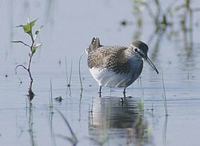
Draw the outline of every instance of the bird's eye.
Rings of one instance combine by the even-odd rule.
[[[138,50],[139,49],[135,48],[135,52],[138,52]]]

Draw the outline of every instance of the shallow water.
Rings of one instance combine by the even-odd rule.
[[[186,48],[182,35],[176,39],[169,40],[165,34],[157,41],[161,44],[157,50],[154,46],[155,40],[160,37],[155,34],[155,39],[150,44],[149,56],[153,61],[161,73],[158,75],[145,63],[144,69],[140,79],[139,79],[127,89],[127,97],[123,104],[121,101],[122,93],[122,89],[113,89],[103,88],[103,97],[99,98],[97,93],[98,89],[98,85],[89,73],[86,62],[86,55],[83,56],[81,63],[81,73],[83,84],[83,91],[81,93],[78,70],[78,65],[79,57],[84,53],[84,49],[87,48],[93,36],[97,36],[101,38],[101,42],[106,45],[128,45],[132,40],[137,30],[134,23],[136,18],[133,14],[133,2],[128,0],[115,2],[114,0],[92,1],[88,0],[83,2],[79,1],[61,1],[51,0],[41,1],[37,0],[31,1],[3,0],[0,5],[1,17],[6,19],[0,23],[0,28],[2,32],[0,46],[0,63],[1,67],[0,80],[0,145],[10,146],[45,145],[59,146],[66,145],[72,145],[67,138],[72,136],[69,129],[63,119],[56,110],[61,111],[68,121],[78,140],[77,145],[104,145],[108,145],[167,146],[186,146],[190,145],[195,146],[199,146],[200,99],[200,80],[199,76],[200,72],[199,45],[200,40],[198,36],[199,28],[196,26],[193,33],[193,48]],[[36,95],[33,100],[32,107],[29,106],[26,96],[29,82],[26,72],[19,69],[16,75],[14,69],[18,63],[26,64],[28,50],[21,45],[9,43],[19,39],[28,41],[22,31],[14,26],[25,23],[28,17],[34,18],[38,18],[38,25],[44,25],[40,38],[43,45],[34,57],[33,68],[33,76],[34,80],[33,89]],[[140,39],[148,42],[153,30],[153,25],[146,12],[143,16],[145,26],[141,31]],[[59,97],[63,98],[62,102],[53,101],[53,108],[51,108],[49,103],[51,95],[50,79],[52,83],[52,94],[53,98]],[[166,93],[168,116],[165,116],[165,111],[163,98]],[[67,87],[69,79],[71,62],[72,62],[72,68],[71,87]],[[126,20],[131,23],[125,27],[120,25],[121,20]],[[195,22],[199,20],[198,15],[195,15]],[[199,1],[194,1],[194,6],[199,4]],[[162,2],[164,7],[169,2]],[[163,86],[163,80],[164,82],[165,92]]]

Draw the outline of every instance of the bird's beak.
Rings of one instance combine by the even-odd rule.
[[[147,55],[145,58],[145,59],[150,66],[155,70],[158,75],[159,73],[159,72],[153,63],[148,57]]]

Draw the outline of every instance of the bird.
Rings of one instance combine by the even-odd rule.
[[[97,37],[93,37],[91,42],[89,46],[86,50],[87,56],[87,62],[89,70],[94,79],[98,82],[99,86],[99,91],[98,91],[100,98],[102,91],[102,87],[119,88],[123,88],[123,94],[125,98],[126,96],[126,88],[132,84],[140,75],[142,71],[143,67],[143,60],[144,60],[156,71],[157,75],[159,72],[158,70],[153,63],[149,58],[147,54],[149,49],[147,45],[147,44],[142,41],[138,40],[134,41],[128,46],[105,46],[101,44],[100,43],[100,39]]]

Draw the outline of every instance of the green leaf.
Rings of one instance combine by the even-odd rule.
[[[23,26],[24,32],[30,34],[32,33],[32,29],[35,24],[35,22],[38,20],[36,19],[24,25]]]
[[[35,54],[37,47],[33,47],[32,50],[32,54]]]

